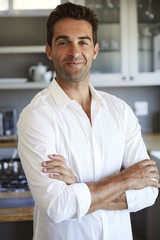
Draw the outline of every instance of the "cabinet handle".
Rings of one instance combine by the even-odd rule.
[[[123,76],[122,79],[123,80],[125,81],[126,80],[126,76]]]
[[[134,80],[134,77],[132,76],[131,75],[129,79],[132,81]]]

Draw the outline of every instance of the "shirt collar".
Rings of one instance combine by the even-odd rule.
[[[104,99],[102,97],[94,87],[90,84],[89,84],[91,95],[93,100],[94,100],[100,104],[104,102]]]
[[[50,93],[51,91],[51,94],[60,110],[63,111],[64,108],[72,101],[63,90],[59,85],[55,79],[56,78],[54,78],[51,83],[49,87]],[[90,90],[92,97],[92,99],[99,103],[99,104],[103,103],[104,100],[103,99],[96,89],[90,84],[89,83]]]
[[[55,101],[58,107],[61,111],[68,105],[71,100],[66,94],[63,90],[59,85],[55,79],[56,78],[54,78],[51,83],[49,87],[49,89],[51,93],[51,94]]]

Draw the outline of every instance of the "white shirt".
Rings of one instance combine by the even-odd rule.
[[[54,79],[49,87],[45,89],[36,95],[28,106],[22,112],[18,123],[19,153],[33,197],[35,201],[34,218],[34,240],[123,240],[131,240],[132,236],[129,212],[136,211],[153,204],[158,194],[158,190],[152,187],[148,187],[142,190],[130,190],[126,192],[128,208],[127,210],[117,211],[106,210],[100,209],[90,214],[86,215],[91,203],[91,194],[85,182],[96,181],[119,171],[122,167],[126,168],[131,165],[148,157],[146,149],[140,133],[140,128],[137,119],[128,105],[121,100],[113,96],[103,92],[97,91],[91,86],[90,87],[92,97],[91,108],[91,117],[92,125],[82,108],[75,100],[71,100],[62,90]],[[47,160],[48,154],[61,154],[65,159],[67,164],[72,170],[80,183],[69,185],[61,181],[50,179],[47,174],[43,173],[41,166],[42,161]]]

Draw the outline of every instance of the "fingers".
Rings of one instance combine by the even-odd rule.
[[[48,161],[46,161],[42,162],[42,166],[45,167],[41,170],[44,172],[49,173],[53,173],[53,171],[56,173],[62,173],[66,170],[68,170],[68,168],[64,159],[61,155],[49,155],[48,158],[52,160]]]
[[[48,175],[50,176],[48,177],[55,179],[63,181],[67,184],[72,184],[77,182],[77,180],[72,171],[67,165],[63,156],[59,155],[50,155],[47,157],[51,160],[47,161],[44,161],[42,164],[43,167],[42,170],[45,173],[52,173]]]
[[[156,180],[158,179],[153,178],[155,179],[149,179],[148,182],[147,186],[152,186],[153,187],[160,188],[160,183]]]
[[[53,179],[59,180],[64,182],[68,185],[70,185],[77,182],[75,177],[73,174],[73,177],[65,175],[61,175],[61,174],[58,175],[54,174],[50,174],[49,177]]]
[[[148,160],[144,162],[148,163],[147,162],[149,163],[145,165],[145,168],[147,168],[149,176],[151,179],[157,179],[155,180],[159,181],[159,174],[158,169],[156,165],[156,162],[152,160]]]
[[[56,164],[59,165],[64,165],[62,166],[66,165],[65,161],[63,157],[64,156],[58,155],[48,155],[48,158],[54,161],[46,161],[42,162],[42,166],[47,167],[57,166],[56,165]]]
[[[160,185],[158,182],[159,180],[159,175],[157,167],[155,161],[147,159],[146,159],[133,165],[124,171],[124,173],[127,179],[128,189],[141,189],[148,186],[158,187],[159,189]],[[123,171],[122,172],[123,174]]]
[[[148,159],[146,159],[142,161],[135,164],[135,165],[144,167],[147,166],[155,166],[156,164],[154,160]]]

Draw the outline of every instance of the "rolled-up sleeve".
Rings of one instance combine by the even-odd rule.
[[[131,109],[129,109],[128,120],[128,127],[126,131],[126,143],[125,148],[124,159],[123,164],[124,162],[124,167],[126,168],[136,163],[149,158],[146,147],[141,134],[141,128],[135,115],[133,114]],[[129,212],[135,212],[147,207],[153,205],[158,195],[158,189],[153,187],[146,187],[146,188],[139,190],[130,190],[126,191],[126,194],[128,209]]]
[[[135,212],[152,205],[154,204],[156,199],[158,195],[158,190],[155,188],[151,187],[147,187],[141,190],[130,190],[126,191],[126,196],[127,200],[128,210],[130,212]]]
[[[18,122],[18,148],[19,154],[29,185],[32,194],[36,205],[43,216],[48,218],[50,222],[58,223],[65,220],[72,219],[80,219],[87,213],[91,203],[91,195],[89,189],[85,183],[79,183],[68,185],[64,182],[58,180],[50,179],[47,174],[43,173],[42,170],[41,164],[43,161],[48,159],[47,155],[52,153],[57,154],[55,146],[54,138],[56,129],[54,129],[52,116],[43,108],[37,111],[27,108],[22,113]]]

